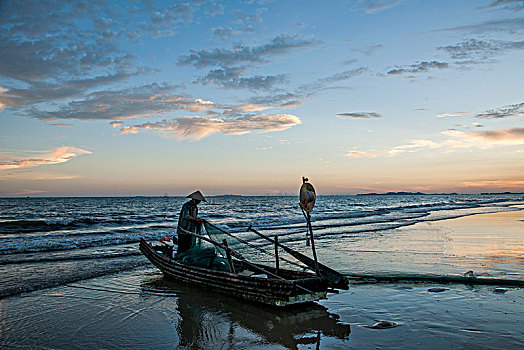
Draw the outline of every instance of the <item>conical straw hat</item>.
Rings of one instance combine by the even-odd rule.
[[[207,201],[200,191],[198,190],[188,195],[187,198],[190,198],[202,201],[207,202]]]

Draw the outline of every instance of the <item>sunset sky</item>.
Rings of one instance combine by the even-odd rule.
[[[199,188],[204,194],[298,194],[302,176],[308,176],[319,194],[352,194],[366,192],[406,191],[478,193],[483,192],[524,191],[524,1],[500,0],[424,1],[420,0],[286,1],[101,1],[0,1],[0,196],[185,195]]]

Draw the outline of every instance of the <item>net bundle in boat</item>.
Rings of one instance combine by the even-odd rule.
[[[222,243],[224,239],[226,240],[228,247],[237,252],[242,253],[242,245],[237,239],[233,239],[230,234],[216,226],[212,224],[206,220],[204,223],[204,227],[209,237],[216,242]],[[227,256],[225,250],[217,246],[216,245],[216,249],[223,257]]]

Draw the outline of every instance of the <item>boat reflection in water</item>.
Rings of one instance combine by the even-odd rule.
[[[172,303],[177,303],[178,319],[176,326],[180,347],[199,348],[210,348],[223,347],[242,348],[256,346],[279,345],[289,348],[296,348],[300,345],[307,344],[316,344],[317,349],[322,344],[341,345],[349,341],[350,325],[341,323],[338,315],[328,312],[327,308],[316,303],[309,303],[281,308],[267,306],[250,303],[231,297],[193,286],[185,285],[156,275],[142,285],[142,291],[149,293],[164,293],[176,296]]]

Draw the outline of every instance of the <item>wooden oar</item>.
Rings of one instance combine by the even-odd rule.
[[[348,282],[346,277],[338,272],[318,262],[301,253],[279,243],[276,244],[289,254],[306,265],[313,270],[316,270],[316,266],[321,276],[333,284],[337,288],[344,289],[348,289]],[[275,241],[269,237],[266,236],[256,230],[250,225],[247,230],[252,232],[274,244],[275,244]]]
[[[217,242],[205,236],[199,235],[195,233],[191,232],[179,227],[180,230],[184,233],[204,240],[216,246],[221,248],[237,258],[244,263],[254,269],[267,275],[281,280],[290,281],[282,277],[272,273],[250,262],[239,253],[235,251],[223,244]],[[296,283],[296,287],[301,289],[307,293],[314,294],[311,290],[297,284]]]

